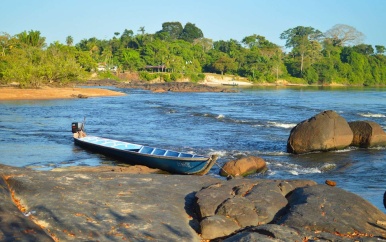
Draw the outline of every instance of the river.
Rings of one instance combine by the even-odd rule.
[[[116,160],[97,154],[86,151],[73,145],[71,123],[85,121],[86,132],[93,135],[175,150],[192,152],[204,155],[216,153],[220,155],[218,162],[220,165],[227,161],[247,155],[259,156],[265,159],[269,169],[267,173],[252,176],[248,178],[281,179],[312,179],[321,184],[327,179],[336,181],[339,187],[357,194],[366,199],[385,212],[382,200],[386,187],[386,148],[360,149],[351,147],[341,151],[293,155],[286,153],[286,143],[291,130],[296,124],[325,110],[334,110],[348,121],[369,120],[377,122],[386,130],[386,88],[278,87],[264,87],[242,88],[236,93],[152,93],[148,91],[135,89],[119,89],[110,87],[110,89],[128,93],[124,96],[81,99],[4,101],[0,102],[0,164],[22,167],[28,167],[38,170],[49,170],[53,168],[78,165],[85,166],[94,166],[106,164],[118,164]],[[208,175],[218,177],[219,167],[215,165]]]

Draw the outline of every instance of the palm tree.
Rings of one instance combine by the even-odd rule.
[[[143,36],[145,32],[145,27],[143,26],[141,27],[140,27],[138,31],[142,33]]]
[[[45,47],[45,37],[40,36],[40,31],[34,31],[32,30],[27,33],[28,32],[24,31],[21,33],[16,35],[17,39],[22,43],[26,45],[32,46],[36,47],[41,48]]]
[[[66,42],[67,46],[72,46],[73,42],[73,37],[71,36],[67,36],[66,38]]]

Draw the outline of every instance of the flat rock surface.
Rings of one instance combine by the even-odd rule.
[[[212,184],[216,179],[206,176],[199,177],[189,176],[154,174],[130,174],[111,172],[40,172],[14,168],[12,169],[1,169],[3,186],[1,200],[1,205],[5,204],[12,209],[1,206],[0,213],[2,224],[0,234],[4,240],[13,241],[20,237],[20,232],[15,234],[14,231],[30,231],[32,237],[37,237],[36,241],[49,241],[53,239],[61,241],[150,241],[154,240],[169,241],[201,241],[197,231],[198,225],[195,221],[193,212],[194,194],[206,184]],[[12,203],[6,187],[10,188],[13,194],[14,201],[19,205],[19,209],[29,216],[24,216]],[[7,233],[6,227],[18,226]],[[9,221],[10,223],[5,225],[3,221]],[[21,220],[18,224],[11,222]]]
[[[91,169],[70,168],[59,171],[37,171],[0,165],[0,241],[196,241],[211,239],[218,241],[379,241],[386,241],[386,215],[367,201],[354,194],[338,188],[305,180],[290,180],[286,181],[258,179],[234,179],[227,181],[207,176],[193,176],[158,174],[134,174],[148,171],[131,171],[115,167],[106,167]]]

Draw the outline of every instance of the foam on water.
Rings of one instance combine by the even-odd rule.
[[[296,124],[290,123],[282,123],[278,122],[268,121],[268,125],[270,128],[270,126],[282,128],[287,129],[291,129],[296,126]]]
[[[321,169],[317,167],[304,167],[300,165],[296,164],[293,164],[285,162],[279,162],[281,163],[275,162],[266,162],[269,169],[269,173],[271,173],[271,175],[279,173],[285,173],[297,176],[299,175],[310,174],[315,174],[322,173]]]
[[[386,115],[385,114],[375,113],[371,113],[367,112],[369,113],[359,113],[357,114],[364,117],[375,118],[382,118],[386,117]]]

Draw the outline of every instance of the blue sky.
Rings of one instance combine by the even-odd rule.
[[[237,0],[147,0],[143,1],[119,0],[8,0],[1,2],[0,31],[14,35],[26,30],[39,30],[46,39],[47,44],[56,41],[64,43],[67,36],[72,36],[75,42],[93,37],[100,39],[111,39],[114,35],[114,31],[122,33],[124,29],[132,29],[136,35],[140,27],[145,27],[145,33],[154,33],[162,29],[162,23],[166,22],[177,21],[184,25],[190,21],[203,31],[205,37],[215,40],[225,40],[234,39],[240,41],[245,37],[254,34],[265,36],[270,41],[279,45],[284,45],[285,41],[279,38],[280,34],[287,29],[299,26],[310,26],[323,32],[329,30],[336,24],[346,24],[355,28],[366,36],[364,43],[366,44],[386,46],[386,0]]]

